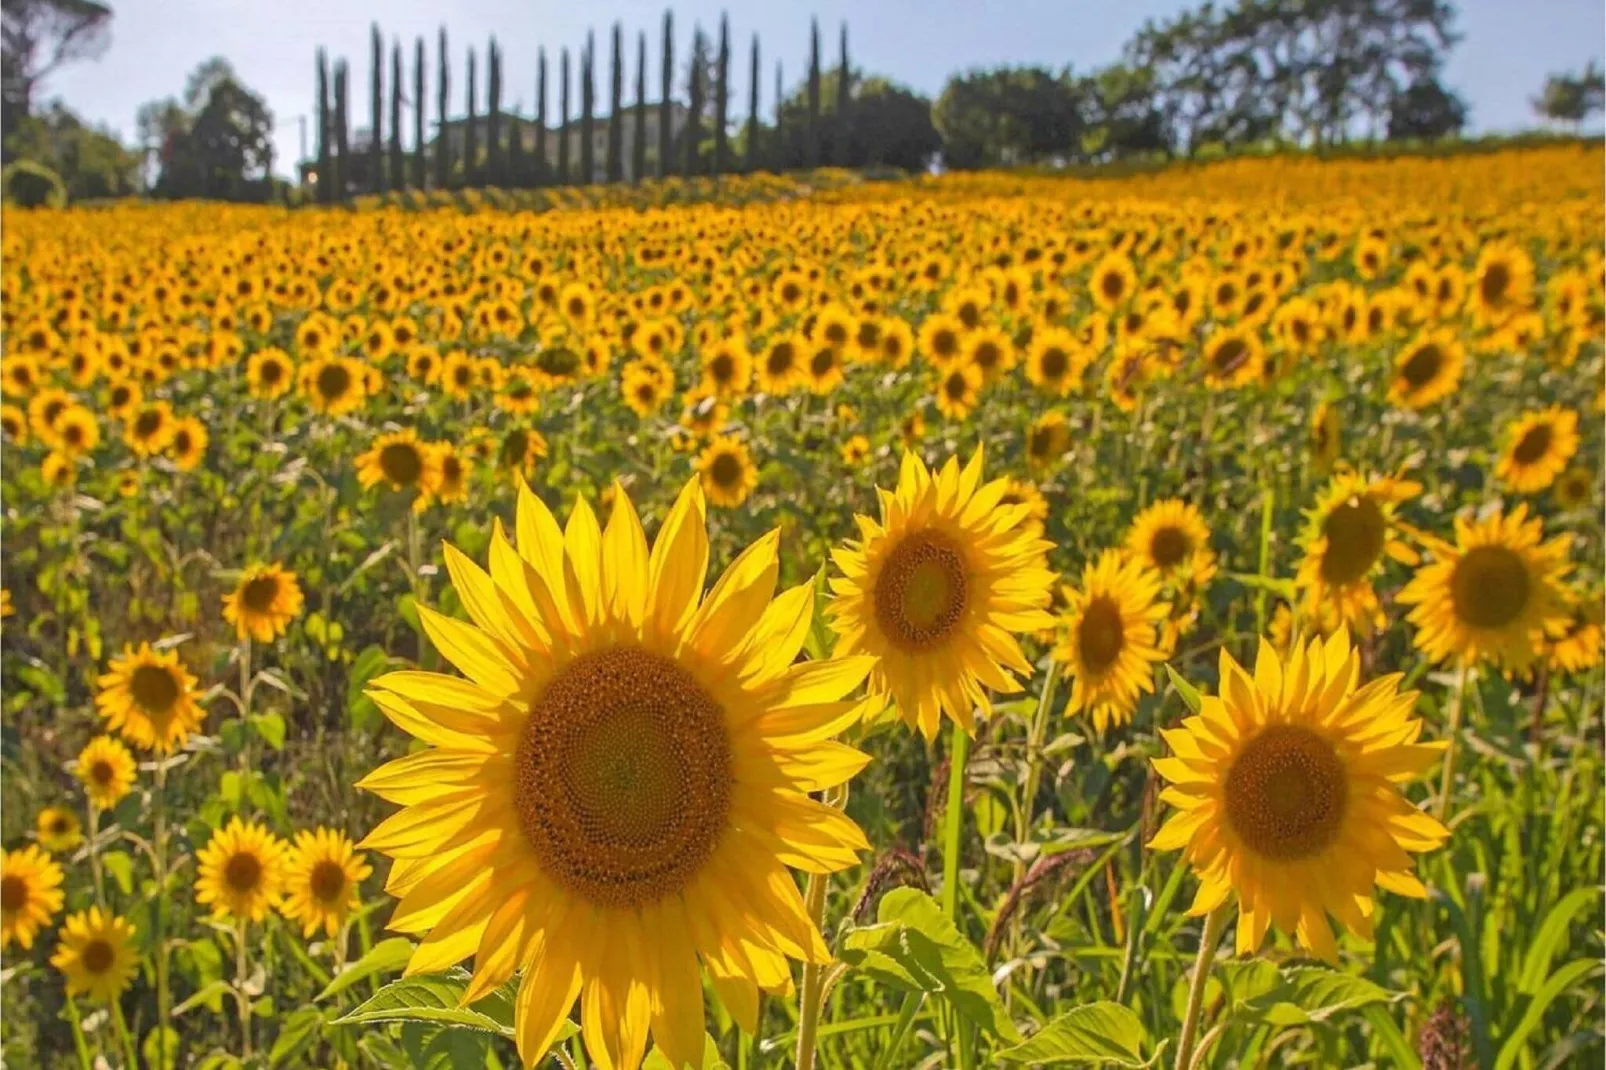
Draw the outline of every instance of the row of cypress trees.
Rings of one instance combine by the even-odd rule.
[[[317,50],[317,183],[320,199],[329,203],[349,193],[481,185],[518,187],[591,183],[595,177],[595,42],[590,33],[579,57],[579,161],[571,160],[571,65],[569,49],[560,51],[556,167],[547,162],[548,66],[545,48],[538,50],[533,145],[527,153],[522,130],[531,120],[502,112],[502,54],[494,36],[487,45],[487,111],[482,124],[478,114],[477,55],[469,48],[466,67],[466,118],[463,122],[461,172],[457,170],[452,139],[442,135],[449,127],[450,70],[446,29],[439,30],[436,73],[437,134],[433,141],[433,177],[430,181],[424,125],[425,41],[418,37],[413,52],[413,125],[411,161],[402,144],[403,52],[397,41],[390,52],[388,147],[385,141],[384,42],[376,23],[371,32],[370,136],[365,159],[351,155],[349,140],[349,67],[343,58],[331,64],[324,49]],[[728,20],[721,18],[711,86],[705,85],[709,45],[700,28],[694,32],[685,129],[676,161],[673,124],[674,55],[672,11],[664,13],[655,165],[658,178],[677,172],[686,176],[782,168],[787,145],[782,108],[782,69],[777,61],[775,75],[775,122],[768,138],[760,136],[759,101],[760,51],[758,36],[752,37],[745,158],[735,161],[728,138],[731,60]],[[612,29],[609,81],[610,106],[603,177],[609,183],[624,180],[623,114],[624,46],[622,27],[616,22]],[[818,21],[811,28],[803,164],[820,166],[822,67]],[[649,107],[646,95],[647,35],[638,34],[633,111],[635,129],[644,129]],[[835,123],[848,123],[850,86],[847,29],[841,28]],[[646,171],[646,138],[632,138],[630,174],[638,182]],[[704,154],[702,120],[712,90],[712,150]],[[846,165],[847,137],[837,137],[835,163]],[[478,144],[482,125],[487,143],[483,155]]]

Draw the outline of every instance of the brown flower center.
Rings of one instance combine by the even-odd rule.
[[[1330,743],[1313,729],[1297,724],[1273,724],[1245,744],[1227,772],[1224,788],[1226,816],[1234,832],[1258,855],[1280,861],[1294,861],[1316,855],[1336,840],[1348,806],[1348,787],[1343,762]]]
[[[1101,596],[1092,600],[1084,609],[1077,631],[1078,648],[1085,669],[1091,674],[1100,674],[1115,664],[1124,646],[1125,639],[1123,617],[1116,603],[1109,596]]]
[[[969,586],[965,560],[959,545],[943,532],[928,529],[907,535],[888,554],[877,577],[872,596],[876,618],[884,635],[898,648],[905,651],[923,651],[943,642],[961,619],[967,605]]]
[[[1521,556],[1507,547],[1490,545],[1472,548],[1456,563],[1451,579],[1451,595],[1456,616],[1465,624],[1480,628],[1500,628],[1516,620],[1527,606],[1531,588],[1528,570]]]
[[[1332,585],[1341,586],[1353,583],[1363,578],[1378,560],[1385,542],[1387,524],[1381,509],[1373,498],[1367,495],[1356,495],[1332,509],[1323,522],[1323,533],[1327,540],[1327,546],[1321,560],[1320,569],[1323,580]]]
[[[172,672],[168,668],[152,665],[141,665],[134,670],[131,676],[129,687],[134,702],[147,714],[158,715],[167,713],[180,698],[180,687]]]

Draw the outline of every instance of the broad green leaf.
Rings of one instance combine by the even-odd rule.
[[[180,1047],[180,1037],[176,1030],[169,1027],[159,1027],[149,1030],[142,1043],[140,1052],[145,1066],[153,1070],[172,1070],[177,1066]]]
[[[133,862],[131,857],[126,851],[106,851],[99,856],[101,867],[111,876],[124,895],[131,894],[133,886]]]
[[[268,1056],[269,1066],[278,1066],[301,1054],[304,1049],[315,1040],[324,1019],[321,1011],[312,1007],[303,1007],[289,1014],[277,1027],[278,1032]]]
[[[1243,1001],[1236,1010],[1242,1015],[1278,1026],[1300,1025],[1326,1021],[1344,1012],[1391,1001],[1399,996],[1362,977],[1320,967],[1289,967],[1279,972],[1277,985]]]
[[[1198,690],[1175,670],[1167,662],[1164,667],[1172,685],[1190,711],[1196,714],[1200,711],[1202,703],[1201,695]]]
[[[374,945],[367,954],[346,966],[316,997],[316,1001],[324,1000],[375,974],[402,968],[411,956],[415,946],[412,940],[398,936],[385,939]]]
[[[252,725],[259,736],[275,750],[282,750],[285,742],[286,734],[286,726],[283,716],[276,711],[252,716]]]
[[[997,1053],[1000,1059],[1032,1065],[1079,1064],[1096,1064],[1129,1067],[1143,1067],[1149,1064],[1142,1051],[1146,1036],[1142,1022],[1134,1012],[1118,1003],[1103,1001],[1077,1007],[1052,1021],[1028,1040]]]
[[[1510,1070],[1524,1052],[1529,1036],[1540,1023],[1550,1003],[1584,980],[1590,973],[1601,971],[1600,960],[1578,959],[1567,964],[1550,976],[1529,1004],[1517,1025],[1502,1043],[1493,1070]],[[1598,984],[1579,995],[1598,996]]]
[[[918,991],[946,1001],[961,1015],[989,1035],[1014,1043],[1021,1038],[1003,1006],[980,954],[929,896],[913,888],[898,888],[882,897],[878,913],[879,924],[850,931],[844,939],[841,956],[849,965],[859,968],[882,982],[907,991]]]
[[[219,979],[210,982],[172,1009],[171,1014],[177,1017],[200,1005],[205,1005],[215,1012],[221,1009],[222,998],[233,990],[229,982]]]
[[[1575,915],[1595,899],[1599,892],[1596,888],[1582,887],[1574,890],[1554,906],[1546,916],[1526,953],[1517,989],[1523,994],[1533,995],[1540,991],[1549,973],[1550,965],[1558,946],[1567,935]]]

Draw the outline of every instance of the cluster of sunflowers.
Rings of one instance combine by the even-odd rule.
[[[138,842],[157,895],[176,881],[169,774],[223,758],[225,784],[183,831],[196,847],[192,899],[236,950],[237,1056],[251,1057],[267,1007],[250,961],[276,910],[310,942],[288,955],[338,994],[359,938],[368,981],[384,969],[451,977],[459,1006],[499,998],[519,1057],[636,1068],[654,1045],[671,1066],[703,1065],[709,997],[752,1038],[788,996],[799,1066],[811,1066],[858,917],[827,925],[831,880],[878,850],[848,793],[909,735],[946,750],[940,915],[969,954],[967,924],[1026,959],[1037,937],[1006,922],[1045,874],[1026,864],[1070,804],[1039,792],[1048,754],[1132,755],[1147,847],[1184,853],[1163,903],[1192,872],[1202,952],[1179,1016],[1179,1067],[1229,1026],[1198,1037],[1212,953],[1234,908],[1237,952],[1256,954],[1273,931],[1329,964],[1371,946],[1392,895],[1428,899],[1412,857],[1448,842],[1468,697],[1483,684],[1533,694],[1535,733],[1563,714],[1551,695],[1598,685],[1603,644],[1598,501],[1604,291],[1599,148],[1562,147],[1440,160],[1239,162],[1107,182],[999,175],[842,185],[823,197],[647,209],[332,213],[187,206],[11,216],[0,240],[7,523],[27,512],[25,569],[6,564],[6,683],[26,685],[11,721],[60,716],[49,740],[27,739],[31,765],[95,719],[65,716],[83,691],[104,724],[63,768],[81,785],[88,825],[52,799],[0,870],[2,946],[28,949],[70,903],[50,957],[73,995],[106,1002],[129,1061],[142,1025],[165,1051],[176,1033],[165,912],[116,913],[106,859],[126,836]],[[373,673],[333,657],[354,692],[417,743],[352,734],[398,756],[351,783],[399,809],[370,829],[347,807],[296,823],[260,795],[271,756],[220,741],[239,723],[283,751],[308,689],[321,686],[336,621],[382,645]],[[129,540],[163,530],[171,552],[124,560],[135,587],[190,586],[183,562],[205,550],[219,569],[197,586],[221,611],[96,625],[127,645],[101,669],[99,646],[79,650],[62,577],[102,594],[119,582],[83,565],[86,540]],[[997,906],[978,902],[990,862],[961,868],[971,746],[1024,754],[1010,792],[1017,852]],[[380,854],[402,959],[369,942],[366,850]],[[1450,667],[1444,723],[1420,720],[1413,682],[1430,666]],[[976,1066],[977,1026],[956,1003],[937,1030],[961,1066]],[[151,822],[149,836],[101,828],[145,771],[150,790],[122,822]],[[335,1032],[302,1036],[346,1063],[386,1061]],[[144,942],[150,947],[150,1014],[124,1021]],[[179,520],[197,497],[230,537],[197,536]],[[1119,934],[1126,900],[1111,869],[1104,911]],[[1086,724],[1064,744],[1046,738],[1059,711]],[[1412,800],[1406,785],[1438,765],[1438,792]],[[921,1004],[909,1001],[883,1064],[895,1057]],[[422,535],[446,536],[440,588]],[[1023,1039],[1008,1021],[989,1026],[995,1052]],[[382,572],[396,547],[407,556],[399,584]]]

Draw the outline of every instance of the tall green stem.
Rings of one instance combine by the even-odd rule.
[[[249,967],[247,949],[248,921],[241,919],[236,930],[236,972],[235,991],[240,1022],[242,1051],[242,1059],[249,1063],[252,1053],[251,1008],[251,1000],[246,988],[249,978]]]
[[[1212,911],[1206,918],[1180,1033],[1175,1065],[1178,1070],[1190,1070],[1192,1059],[1208,976],[1218,942],[1230,908],[1224,904]]]
[[[822,1007],[824,964],[808,962],[804,964],[800,996],[796,1065],[798,1070],[812,1070],[815,1064],[817,1030]],[[816,932],[820,929],[823,919],[827,878],[825,874],[809,874],[805,892],[805,909]]]
[[[153,849],[157,894],[153,907],[155,935],[155,958],[157,993],[157,1060],[159,1065],[168,1066],[168,1039],[171,1035],[171,997],[168,967],[168,951],[165,936],[165,905],[167,901],[167,854],[165,788],[167,768],[166,759],[158,761],[155,782]]]
[[[1467,659],[1462,658],[1459,665],[1456,684],[1452,700],[1447,728],[1447,747],[1444,758],[1440,790],[1435,809],[1437,817],[1442,823],[1446,818],[1453,785],[1455,765],[1469,670]]]
[[[88,800],[86,805],[87,813],[87,849],[91,872],[96,905],[104,909],[106,905],[102,869],[98,853],[98,833],[99,811],[93,800]]]
[[[945,916],[951,919],[957,919],[960,847],[963,822],[963,802],[966,766],[971,741],[966,729],[956,720],[952,729],[948,781],[948,795],[943,847],[943,874],[942,905]]]

